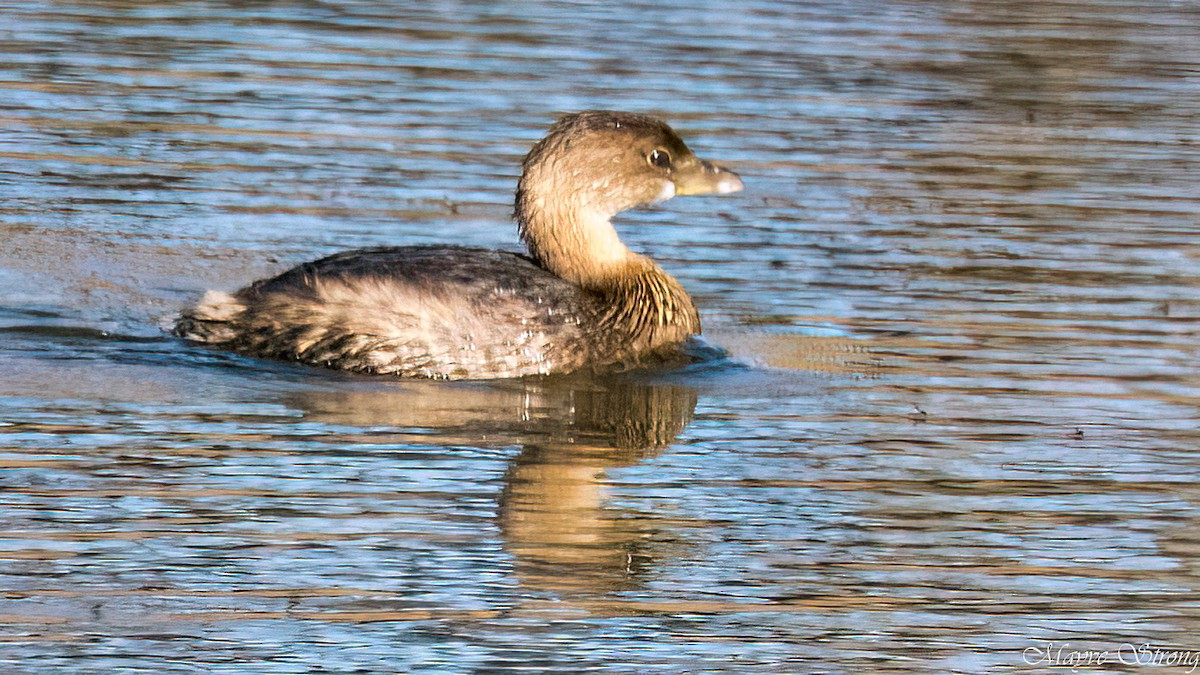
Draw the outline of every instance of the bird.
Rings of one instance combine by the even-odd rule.
[[[590,109],[559,118],[525,156],[516,190],[514,219],[528,254],[451,245],[375,247],[344,252],[303,264],[232,293],[210,290],[197,304],[181,312],[172,333],[188,340],[243,354],[368,374],[427,379],[499,379],[585,371],[613,373],[677,360],[685,341],[702,331],[698,310],[681,283],[648,257],[626,248],[611,222],[619,212],[685,195],[734,193],[743,189],[742,179],[734,171],[697,157],[665,121],[645,114]]]

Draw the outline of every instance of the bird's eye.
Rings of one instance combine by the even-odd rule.
[[[653,165],[660,168],[669,168],[671,164],[671,158],[669,153],[665,150],[659,149],[655,149],[648,154],[647,157],[648,161]]]

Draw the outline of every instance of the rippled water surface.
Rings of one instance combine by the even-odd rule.
[[[1200,655],[1199,302],[1200,272],[1200,9],[1190,1],[609,3],[163,2],[0,1],[0,668],[7,672],[484,672],[497,670],[647,672],[974,671],[1045,669],[1050,646],[1134,660],[1124,644]],[[629,109],[668,117],[697,152],[741,171],[748,190],[724,198],[682,199],[621,218],[621,235],[681,279],[701,306],[708,336],[732,357],[670,373],[453,385],[376,380],[244,358],[183,344],[161,328],[208,287],[228,290],[306,259],[357,246],[442,242],[516,248],[510,203],[520,158],[558,113],[587,108]]]

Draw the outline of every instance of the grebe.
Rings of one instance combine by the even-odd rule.
[[[515,220],[530,255],[455,246],[382,247],[345,252],[301,265],[231,294],[211,291],[194,307],[183,312],[173,329],[176,335],[240,353],[366,373],[422,378],[487,379],[590,370],[622,370],[677,358],[681,344],[702,330],[697,309],[681,284],[649,258],[632,252],[621,243],[610,219],[619,212],[682,195],[737,192],[744,186],[736,173],[696,157],[666,123],[648,116],[614,111],[584,111],[559,119],[525,157],[516,193]]]

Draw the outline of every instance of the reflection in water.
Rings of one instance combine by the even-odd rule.
[[[687,386],[619,379],[554,378],[489,384],[408,382],[370,392],[322,391],[288,397],[289,405],[305,411],[307,418],[330,424],[422,430],[422,434],[437,432],[440,443],[478,443],[480,437],[495,442],[519,439],[524,448],[509,464],[499,505],[499,522],[506,549],[515,557],[518,576],[529,588],[547,591],[602,593],[636,584],[640,570],[656,565],[666,549],[653,540],[658,523],[633,512],[614,512],[606,507],[605,470],[634,463],[671,444],[690,422],[698,394]]]
[[[635,462],[670,444],[689,422],[696,404],[696,393],[687,387],[671,385],[624,384],[616,387],[578,392],[575,401],[579,433],[574,443],[540,443],[527,445],[506,472],[500,516],[507,547],[517,558],[517,570],[524,582],[534,587],[564,592],[574,589],[590,596],[635,585],[643,571],[660,563],[665,550],[661,542],[654,541],[655,528],[663,525],[634,512],[616,512],[605,508],[605,470]]]

